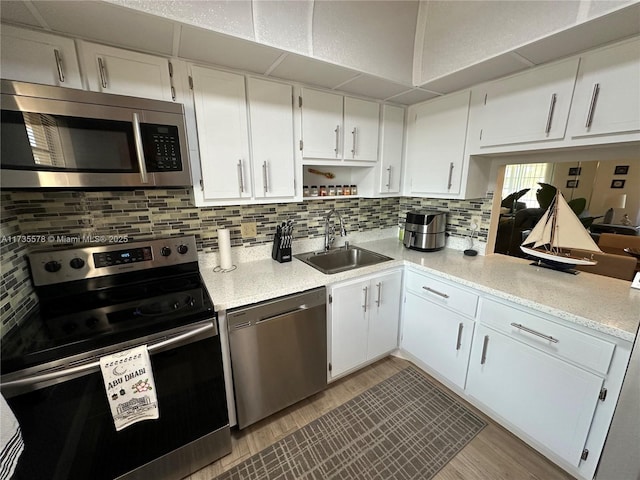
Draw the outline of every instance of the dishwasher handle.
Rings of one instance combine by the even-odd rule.
[[[296,308],[291,310],[286,311],[282,313],[272,316],[261,318],[255,322],[256,325],[267,322],[279,319],[301,311],[307,310],[308,308],[306,304],[303,304]]]

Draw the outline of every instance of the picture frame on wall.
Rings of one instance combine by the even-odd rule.
[[[627,165],[619,165],[621,166],[616,166],[614,170],[614,175],[624,175],[628,174],[629,166]]]
[[[571,167],[570,166],[568,175],[571,176],[579,176],[581,173],[581,167]],[[567,188],[569,188],[568,185]]]
[[[610,188],[620,189],[624,188],[625,182],[627,181],[620,179],[615,179],[611,181],[611,186]]]
[[[579,184],[579,180],[567,180],[566,184],[566,188],[577,188]]]

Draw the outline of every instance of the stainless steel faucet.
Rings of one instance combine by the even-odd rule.
[[[344,237],[347,233],[343,220],[339,212],[333,207],[326,216],[325,219],[325,235],[324,250],[327,251],[330,249],[335,240],[335,226],[333,222],[330,223],[330,219],[335,212],[340,222],[340,235]]]

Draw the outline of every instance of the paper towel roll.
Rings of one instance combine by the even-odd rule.
[[[220,265],[221,269],[226,270],[232,268],[233,264],[232,263],[231,249],[230,236],[230,230],[223,228],[217,230],[218,236],[218,243],[220,258]]]

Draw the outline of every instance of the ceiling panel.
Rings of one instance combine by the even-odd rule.
[[[406,91],[411,88],[411,85],[403,85],[393,82],[375,77],[365,75],[361,75],[353,80],[339,87],[338,90],[349,93],[380,99],[384,99]]]
[[[19,24],[37,27],[43,27],[40,24],[22,1],[2,1],[0,11],[0,18],[5,22]]]
[[[388,99],[391,102],[397,103],[405,105],[410,105],[418,103],[437,97],[438,95],[434,93],[418,89],[414,89],[407,92],[393,97]]]
[[[103,43],[167,55],[172,54],[173,23],[168,20],[104,2],[84,1],[55,1],[37,0],[32,2],[49,26],[55,31]]]
[[[313,11],[313,2],[295,1],[269,1],[261,0],[253,3],[253,17],[256,41],[292,52],[310,56],[312,51],[311,22]]]
[[[278,49],[224,35],[211,31],[183,25],[181,34],[179,51],[178,55],[183,58],[215,65],[262,74],[272,65],[282,52]]]
[[[271,76],[292,81],[328,88],[333,88],[358,75],[358,72],[315,59],[293,54],[288,54],[284,60],[270,73]]]

